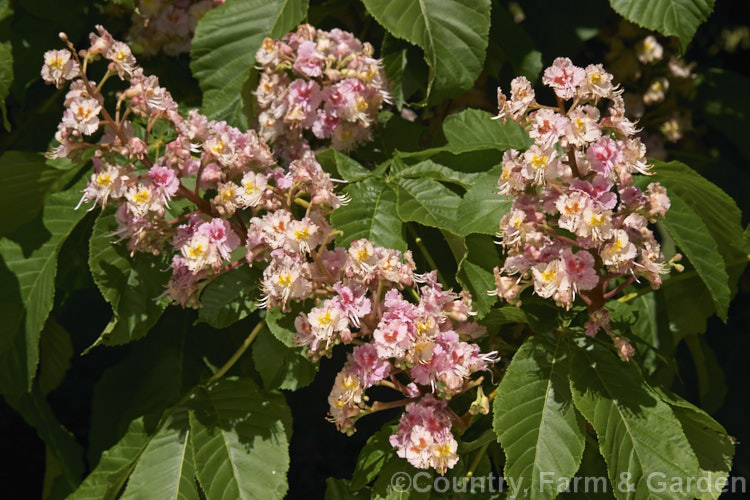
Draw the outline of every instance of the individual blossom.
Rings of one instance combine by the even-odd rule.
[[[93,135],[99,128],[99,114],[101,110],[101,106],[98,100],[81,97],[72,101],[69,107],[63,116],[62,124],[72,130],[80,134],[87,135]]]
[[[65,81],[71,80],[79,74],[80,68],[77,62],[71,58],[71,53],[67,50],[51,50],[44,53],[44,65],[41,71],[41,76],[45,82],[54,84],[59,89]]]
[[[638,43],[636,49],[638,60],[645,64],[652,63],[662,60],[663,54],[663,47],[653,35],[649,35],[642,40],[642,41]]]
[[[562,99],[571,99],[575,94],[578,87],[584,79],[586,75],[585,70],[574,65],[570,59],[566,58],[556,58],[551,66],[545,70],[542,79],[543,83],[553,89],[558,97]]]

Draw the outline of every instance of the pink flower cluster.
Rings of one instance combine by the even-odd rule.
[[[334,344],[358,344],[336,381],[329,397],[332,419],[342,432],[353,433],[356,418],[371,411],[361,397],[365,389],[391,378],[384,384],[401,391],[405,396],[414,397],[432,393],[441,398],[449,398],[473,386],[472,375],[487,368],[494,360],[494,353],[482,354],[478,345],[464,341],[487,333],[484,328],[469,320],[472,314],[470,295],[444,291],[434,272],[418,276],[413,274],[413,264],[408,252],[403,263],[398,252],[375,247],[368,240],[359,240],[352,243],[343,266],[335,276],[337,280],[332,288],[335,294],[307,313],[301,313],[296,322],[296,343],[306,346],[308,354],[314,358],[329,354]],[[402,294],[406,286],[416,302],[408,301]],[[389,259],[378,259],[377,254],[390,253]],[[422,282],[421,286],[413,285],[415,280]]]
[[[649,175],[645,146],[635,137],[636,125],[627,119],[621,94],[601,65],[576,68],[568,58],[558,58],[544,73],[542,81],[557,95],[557,106],[551,107],[537,103],[533,89],[524,77],[517,78],[511,83],[512,93],[509,101],[499,90],[499,117],[516,121],[526,128],[534,142],[525,152],[510,150],[504,154],[498,188],[500,193],[513,198],[511,209],[500,221],[498,235],[507,254],[504,265],[495,269],[497,289],[493,292],[510,303],[518,303],[521,291],[530,286],[540,297],[551,298],[561,307],[570,308],[577,296],[587,303],[592,316],[587,333],[594,336],[600,327],[609,332],[604,302],[634,281],[644,277],[655,289],[661,285],[661,275],[668,271],[660,246],[647,224],[664,216],[670,205],[665,188],[652,182],[645,191],[633,185],[633,175]],[[600,110],[605,102],[609,103],[604,116]]]
[[[204,14],[210,10],[223,4],[226,0],[179,0],[175,1],[157,0],[139,0],[135,2],[137,8],[132,17],[132,24],[128,32],[127,37],[139,50],[145,56],[152,56],[162,51],[168,55],[173,56],[189,52],[195,28],[198,22]]]
[[[362,238],[345,248],[332,245],[337,233],[326,220],[331,211],[347,201],[336,195],[332,178],[322,169],[310,151],[304,152],[284,169],[275,165],[270,149],[254,130],[243,132],[223,122],[213,121],[192,109],[184,116],[155,76],[145,76],[126,44],[116,41],[99,25],[88,50],[77,52],[71,43],[68,50],[48,52],[42,72],[43,79],[58,86],[72,79],[57,137],[60,144],[50,154],[56,157],[78,157],[85,151],[94,151],[94,170],[79,204],[94,202],[92,208],[116,205],[117,234],[132,251],[171,255],[171,276],[165,293],[182,306],[199,307],[199,292],[216,276],[242,265],[263,266],[261,306],[289,310],[294,303],[307,303],[308,311],[297,316],[295,341],[314,359],[330,354],[335,344],[355,345],[329,396],[331,418],[342,432],[352,433],[358,417],[389,407],[407,406],[406,426],[392,439],[400,454],[419,467],[433,467],[442,472],[456,463],[456,446],[450,428],[461,419],[447,409],[447,400],[482,383],[471,376],[488,369],[496,353],[482,354],[478,346],[468,341],[486,332],[469,318],[473,315],[470,294],[445,291],[433,272],[418,276],[410,253],[379,247]],[[397,403],[369,403],[364,391],[374,385],[386,386],[406,397]],[[113,111],[106,110],[101,90],[104,82],[116,76],[128,86],[117,94]],[[98,85],[81,70],[102,57],[108,62],[108,70]],[[356,43],[340,32],[336,43]],[[345,54],[345,47],[328,51]],[[158,128],[160,140],[150,138]]]
[[[433,468],[437,470],[442,474],[448,469],[453,467],[458,462],[457,443],[451,432],[452,415],[446,404],[446,400],[438,400],[429,394],[416,402],[411,403],[406,406],[406,412],[402,414],[397,432],[390,437],[390,443],[398,449],[397,455],[406,459],[415,467],[424,469]]]
[[[259,111],[259,131],[264,140],[273,145],[283,159],[290,160],[301,157],[313,141],[319,145],[329,144],[339,150],[347,151],[370,138],[370,129],[384,103],[389,101],[386,80],[379,60],[373,58],[373,47],[368,43],[362,43],[350,33],[337,29],[327,32],[306,24],[298,27],[297,31],[286,35],[281,40],[265,39],[256,56],[261,72],[260,81],[255,93]]]

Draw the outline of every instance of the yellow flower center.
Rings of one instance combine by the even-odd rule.
[[[111,177],[110,175],[106,173],[101,173],[103,174],[99,174],[96,178],[96,182],[99,186],[106,187],[110,186],[112,182]]]
[[[93,111],[89,108],[83,107],[84,106],[79,106],[76,111],[76,114],[79,119],[85,119],[89,118],[92,112]]]
[[[451,453],[450,443],[445,443],[440,445],[437,448],[437,455],[443,458],[448,457]]]
[[[545,271],[541,274],[541,276],[542,280],[548,282],[554,280],[557,273],[557,271],[553,269],[549,269]]]
[[[323,315],[319,316],[318,321],[321,325],[326,326],[327,326],[333,323],[333,318],[330,312],[331,311],[326,311]]]
[[[205,249],[203,245],[204,244],[198,243],[188,248],[188,253],[191,258],[196,259],[205,255]]]
[[[220,141],[210,149],[216,154],[221,154],[224,152],[226,145],[223,141],[220,140]]]
[[[288,287],[291,285],[292,281],[292,275],[289,273],[283,273],[281,274],[280,274],[277,280],[279,285],[283,286],[284,287]]]
[[[358,261],[362,262],[366,260],[370,257],[370,252],[365,248],[361,249],[359,249],[356,253],[356,257]]]
[[[597,227],[603,224],[604,220],[604,215],[602,214],[594,214],[590,216],[589,220],[589,224],[592,226]]]
[[[234,198],[235,194],[235,192],[234,188],[230,187],[226,188],[221,191],[221,197],[223,201],[228,201]]]
[[[295,230],[294,232],[294,236],[297,241],[306,241],[310,236],[310,232],[308,227],[303,227],[303,228]]]
[[[547,161],[547,156],[545,155],[536,155],[536,154],[532,156],[531,162],[533,167],[538,168],[542,168],[546,165]]]
[[[144,203],[150,200],[150,194],[148,190],[147,189],[143,189],[141,190],[136,192],[133,196],[134,201],[138,203]]]
[[[58,56],[51,59],[49,63],[50,67],[56,70],[62,70],[64,65],[64,62],[63,58]]]
[[[356,97],[357,110],[361,112],[366,110],[368,107],[367,102],[363,97],[359,96]]]
[[[601,75],[597,73],[592,73],[589,78],[590,82],[593,84],[597,84],[601,82]]]

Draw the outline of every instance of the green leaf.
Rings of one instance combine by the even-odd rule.
[[[199,496],[195,482],[195,474],[192,451],[189,438],[191,433],[189,428],[188,411],[184,408],[177,408],[168,420],[148,441],[138,458],[121,499],[164,498],[187,500],[198,499]]]
[[[265,37],[279,38],[296,27],[305,17],[308,7],[308,0],[228,0],[225,4],[206,13],[196,27],[191,49],[191,69],[203,92],[203,111],[209,118],[226,121],[243,129],[247,127],[247,119],[243,113],[243,88],[255,63],[255,55]]]
[[[259,296],[258,286],[261,274],[260,270],[243,265],[222,274],[216,278],[205,288],[200,297],[201,307],[199,311],[199,319],[216,328],[224,328],[244,318],[257,309],[257,300]]]
[[[326,481],[326,485],[325,500],[367,500],[373,497],[369,488],[362,489],[358,491],[350,485],[350,481],[345,479],[327,478]]]
[[[466,254],[459,262],[456,278],[463,288],[471,292],[474,308],[478,314],[478,318],[483,317],[498,300],[496,296],[492,296],[487,293],[496,288],[493,270],[500,262],[496,247],[491,238],[483,235],[470,235],[465,238]]]
[[[747,119],[750,114],[750,97],[744,90],[750,83],[749,78],[733,71],[716,68],[710,68],[701,74],[698,85],[697,104],[705,111],[702,115],[708,125],[722,134],[734,145],[745,160],[750,160],[750,151],[747,147],[746,139],[750,134],[750,125]],[[724,162],[725,155],[719,160]],[[728,168],[727,174],[731,175]]]
[[[432,70],[428,90],[428,100],[432,103],[437,103],[471,88],[482,70],[488,41],[490,22],[490,0],[362,0],[368,11],[387,31],[397,38],[403,39],[423,49],[425,54],[425,60]]]
[[[393,189],[380,179],[368,178],[361,181],[348,185],[345,190],[351,199],[350,203],[340,207],[332,213],[330,219],[333,226],[344,234],[337,238],[337,245],[346,247],[351,241],[365,237],[377,245],[404,251],[408,248],[402,233],[402,225],[397,212],[397,196]]]
[[[177,402],[183,393],[208,374],[201,359],[210,355],[205,344],[195,346],[195,339],[206,338],[212,344],[218,343],[205,325],[192,326],[194,315],[173,307],[162,316],[150,335],[138,342],[131,345],[125,358],[107,368],[100,377],[94,388],[91,404],[91,420],[88,437],[89,443],[88,457],[91,464],[97,463],[101,452],[111,447],[126,433],[131,422],[140,417],[146,417],[146,423],[152,423],[159,418],[169,406]],[[227,348],[232,348],[228,338],[223,336],[220,344],[229,344]],[[227,354],[219,359],[226,359]]]
[[[733,199],[720,188],[683,163],[677,162],[655,162],[654,175],[647,179],[659,182],[667,188],[670,199],[677,196],[687,203],[702,219],[716,241],[727,265],[731,278],[730,288],[734,290],[736,281],[744,269],[750,252],[748,242],[745,238],[742,223],[742,213]]]
[[[53,305],[58,252],[66,238],[85,214],[83,210],[75,211],[74,206],[80,196],[79,185],[67,191],[51,195],[44,205],[42,219],[43,243],[29,252],[16,242],[5,238],[0,239],[0,275],[4,284],[0,289],[0,321],[4,326],[4,332],[0,337],[0,364],[4,367],[0,374],[0,392],[26,392],[36,372],[39,356],[39,344],[40,334]],[[27,232],[36,232],[32,227]]]
[[[8,404],[21,414],[28,424],[34,427],[39,437],[46,445],[48,454],[54,458],[54,462],[60,469],[61,476],[55,482],[61,483],[55,486],[55,490],[67,493],[75,489],[78,485],[84,470],[83,455],[83,450],[72,434],[60,424],[46,400],[35,384],[30,393],[4,397]]]
[[[16,151],[9,151],[0,156],[0,170],[3,176],[3,181],[0,185],[0,236],[6,235],[35,218],[41,211],[44,199],[51,186],[63,174],[59,170],[47,167],[43,156],[39,154]]]
[[[39,374],[38,380],[40,391],[45,395],[57,387],[61,384],[70,365],[71,358],[73,354],[73,348],[70,335],[57,321],[49,317],[41,334],[40,345],[40,351]]]
[[[663,221],[664,226],[679,247],[695,268],[703,282],[711,293],[719,317],[726,321],[731,294],[729,286],[729,277],[726,270],[724,261],[717,244],[711,233],[701,217],[680,196],[670,196],[671,206]]]
[[[428,159],[412,165],[408,165],[397,159],[392,162],[390,173],[392,178],[418,178],[422,177],[429,178],[458,185],[464,188],[468,188],[477,181],[481,174],[477,173],[469,173],[457,171]]]
[[[474,109],[468,109],[448,116],[443,123],[443,131],[448,143],[448,148],[454,152],[460,152],[484,149],[492,149],[503,151],[509,149],[525,149],[533,143],[528,135],[521,126],[510,120],[504,124],[499,120],[492,120],[492,115],[484,110]]]
[[[698,26],[707,20],[714,8],[714,0],[610,0],[610,4],[614,10],[628,20],[645,28],[658,31],[666,36],[675,36],[679,38],[683,53],[697,31]]]
[[[387,425],[369,437],[359,454],[350,484],[352,490],[359,490],[376,478],[388,460],[395,456],[395,448],[389,443],[389,438],[396,430],[395,426],[391,425]]]
[[[249,379],[224,379],[208,388],[198,392],[190,412],[190,439],[193,447],[197,474],[201,486],[208,500],[225,499],[264,499],[283,498],[288,488],[286,476],[289,467],[288,438],[283,421],[291,421],[291,415],[282,395],[263,394]]]
[[[264,388],[268,391],[277,389],[296,390],[308,385],[314,380],[318,366],[305,357],[299,347],[288,347],[274,336],[268,329],[264,329],[254,341],[252,349],[252,356],[255,368],[260,373]]]
[[[165,308],[164,302],[155,300],[164,293],[169,274],[163,270],[168,267],[162,260],[152,255],[137,253],[131,257],[130,252],[123,243],[115,243],[110,235],[116,227],[114,214],[101,213],[97,219],[91,236],[89,250],[89,264],[94,281],[104,297],[112,306],[114,317],[94,345],[117,345],[124,344],[143,337],[156,322]]]
[[[133,469],[135,463],[149,442],[149,436],[142,417],[131,422],[127,432],[118,443],[103,453],[101,459],[95,468],[68,499],[73,500],[92,500],[115,499]]]
[[[715,412],[722,407],[728,391],[722,367],[716,357],[711,347],[705,339],[698,335],[694,334],[685,337],[685,342],[690,352],[698,381],[698,388],[701,406],[708,412]]]
[[[344,180],[351,182],[359,181],[373,176],[373,173],[355,160],[340,152],[332,148],[329,148],[317,154],[316,158],[324,170],[329,173],[334,177],[339,177]]]
[[[0,42],[0,113],[2,114],[3,124],[6,131],[9,132],[11,127],[7,117],[7,112],[5,100],[9,94],[11,85],[13,81],[13,58],[10,43],[7,44]]]
[[[609,500],[615,498],[612,493],[612,487],[608,481],[606,464],[599,452],[596,440],[587,435],[586,443],[580,467],[568,488],[568,492],[563,492],[558,498],[564,499],[581,500]]]
[[[704,411],[696,406],[668,391],[658,390],[664,401],[672,406],[676,416],[682,425],[683,430],[699,462],[701,477],[705,477],[709,486],[708,491],[699,492],[701,500],[718,499],[721,493],[721,488],[716,488],[718,482],[727,478],[732,467],[732,460],[735,450],[735,440],[727,434],[723,426],[716,421]]]
[[[519,488],[512,493],[519,494],[527,490],[531,499],[554,498],[558,490],[579,468],[585,445],[582,419],[578,416],[572,402],[568,379],[571,371],[569,350],[562,336],[534,335],[525,342],[514,356],[498,387],[497,394],[494,404],[494,429],[506,455],[505,478],[514,478]]]
[[[491,170],[482,175],[464,195],[458,207],[458,220],[462,222],[455,228],[462,234],[479,233],[493,235],[497,232],[500,219],[509,211],[511,204],[509,200],[497,193],[497,182],[503,167],[498,165]]]
[[[584,347],[575,349],[573,364],[576,369],[571,371],[571,389],[576,407],[593,427],[597,434],[601,453],[607,463],[610,481],[615,487],[616,498],[661,498],[649,489],[648,478],[651,473],[662,473],[671,481],[682,480],[683,484],[698,474],[698,460],[690,451],[690,445],[670,407],[661,400],[656,392],[643,380],[634,367],[620,360],[616,355],[600,345],[587,340]],[[684,491],[673,493],[670,498],[693,498],[690,494]],[[629,478],[626,484],[622,483],[622,477]]]
[[[403,222],[413,221],[428,226],[455,232],[457,208],[460,202],[460,197],[434,179],[426,178],[409,179],[405,178],[399,178],[394,180],[398,187],[398,199],[397,210],[399,216]]]
[[[537,80],[543,68],[542,53],[535,49],[534,41],[524,29],[524,24],[516,23],[508,10],[501,5],[496,3],[492,8],[492,22],[486,67],[486,71],[500,81],[500,65],[505,61],[509,62],[513,70],[514,75],[525,76],[533,83]]]

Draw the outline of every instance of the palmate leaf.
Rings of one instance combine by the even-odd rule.
[[[719,251],[718,246],[702,219],[681,197],[671,196],[671,206],[663,222],[670,235],[694,267],[711,294],[719,316],[726,321],[730,298],[729,277],[726,271],[725,262]]]
[[[703,410],[674,394],[662,389],[656,389],[665,402],[672,406],[676,417],[680,422],[688,440],[699,461],[700,477],[706,477],[709,488],[705,491],[698,491],[696,496],[702,500],[716,500],[721,494],[721,488],[716,487],[721,484],[722,480],[727,478],[731,469],[734,452],[735,441],[722,426]]]
[[[3,181],[0,185],[0,236],[6,235],[35,218],[41,211],[45,195],[53,184],[64,173],[60,170],[47,167],[44,158],[41,154],[16,151],[9,151],[0,156],[0,171],[3,176]]]
[[[317,365],[304,356],[300,347],[286,345],[266,329],[259,334],[252,347],[252,356],[255,368],[261,376],[264,388],[268,391],[277,389],[294,390],[307,386],[312,382],[317,372]]]
[[[636,178],[636,183],[643,188],[650,182],[658,182],[665,186],[672,205],[664,220],[664,224],[670,235],[692,263],[701,279],[713,298],[719,317],[725,320],[729,303],[736,290],[736,283],[747,263],[749,251],[741,223],[742,214],[736,204],[725,192],[690,168],[679,162],[655,162],[652,176]],[[702,292],[701,286],[691,286],[684,290],[685,284],[675,285],[689,294],[697,295]],[[680,280],[685,279],[678,275],[665,281],[665,288],[672,279]],[[669,303],[675,293],[664,291]]]
[[[289,462],[287,446],[291,435],[291,415],[282,395],[262,393],[250,379],[222,379],[208,387],[198,386],[178,404],[167,409],[158,421],[145,417],[134,419],[120,441],[103,453],[99,463],[70,498],[74,500],[89,499],[115,499],[124,490],[122,498],[174,498],[189,499],[200,498],[196,484],[196,476],[207,499],[282,498],[287,488],[286,478]]]
[[[48,475],[45,479],[48,483],[48,488],[58,494],[64,495],[76,488],[79,483],[84,470],[83,455],[83,450],[72,434],[60,424],[46,400],[35,383],[30,392],[19,395],[5,395],[5,401],[19,413],[23,416],[24,420],[36,430],[37,434],[45,443],[47,452],[48,464],[52,463],[59,469],[56,474]]]
[[[466,251],[465,255],[458,263],[456,278],[463,288],[471,293],[474,309],[478,314],[477,318],[482,318],[498,300],[496,296],[489,295],[488,292],[496,288],[493,270],[500,263],[495,244],[489,236],[481,235],[470,235],[463,238]],[[462,223],[456,226],[462,227]]]
[[[195,460],[195,467],[200,484],[208,500],[265,499],[283,498],[288,488],[286,477],[289,466],[288,444],[289,440],[291,415],[282,395],[264,394],[248,379],[223,379],[206,390],[200,390],[191,405],[190,418],[191,439]]]
[[[260,294],[258,287],[261,274],[260,270],[243,265],[221,275],[210,283],[203,291],[200,298],[201,307],[199,311],[199,318],[215,328],[225,328],[232,324],[245,318],[257,308],[257,300]]]
[[[449,183],[455,184],[464,188],[470,188],[482,174],[476,173],[470,173],[458,171],[440,164],[428,159],[412,165],[407,165],[397,157],[391,162],[390,175],[391,178],[416,178],[425,177]]]
[[[0,43],[0,113],[2,116],[3,126],[6,131],[10,132],[10,124],[7,117],[7,110],[5,100],[9,93],[13,78],[13,57],[9,41],[8,43]]]
[[[112,306],[114,317],[94,345],[118,345],[127,343],[144,336],[160,317],[165,307],[165,302],[155,300],[164,293],[166,283],[169,275],[163,270],[169,266],[161,259],[154,256],[137,253],[132,257],[123,242],[117,242],[110,236],[116,227],[114,214],[102,212],[96,220],[89,244],[89,265],[94,281],[104,297]]]
[[[149,436],[142,417],[131,422],[127,432],[118,443],[103,453],[102,457],[95,469],[91,472],[69,498],[69,500],[102,500],[115,499],[119,493],[133,469],[135,462],[149,443]]]
[[[614,10],[628,20],[648,29],[655,30],[666,36],[678,36],[683,52],[692,39],[699,25],[707,20],[714,8],[715,0],[610,0],[610,4]]]
[[[30,228],[29,232],[40,233],[41,245],[27,253],[23,247],[16,242],[6,238],[0,239],[0,275],[4,284],[0,289],[0,321],[4,326],[0,339],[0,363],[4,368],[0,372],[0,393],[27,392],[36,371],[39,358],[39,341],[41,331],[53,306],[57,268],[57,257],[62,244],[78,222],[84,217],[86,211],[73,209],[80,196],[80,183],[67,191],[51,195],[44,205],[42,217],[42,229]]]
[[[346,246],[353,240],[365,238],[380,246],[406,251],[407,246],[402,231],[402,224],[397,212],[397,196],[393,189],[382,180],[374,178],[368,178],[348,185],[345,190],[351,198],[351,202],[335,210],[331,215],[330,219],[333,226],[343,233],[337,239],[337,245]]]
[[[191,500],[199,498],[195,480],[195,473],[192,450],[190,446],[190,434],[188,412],[185,408],[178,408],[164,425],[151,437],[138,458],[121,499],[160,498]]]
[[[510,210],[511,202],[503,196],[497,193],[497,182],[503,167],[498,165],[481,176],[464,195],[459,205],[457,219],[462,222],[455,228],[462,234],[479,233],[493,235],[497,232],[500,219]]]
[[[418,46],[424,50],[425,60],[432,70],[428,90],[428,102],[436,103],[465,91],[473,86],[483,67],[488,40],[490,24],[490,0],[362,0],[368,11],[390,34]]]
[[[582,348],[575,348],[572,363],[575,369],[571,371],[571,390],[576,407],[597,432],[600,451],[607,464],[609,477],[617,499],[652,499],[664,498],[649,488],[648,477],[653,473],[663,474],[672,481],[682,480],[683,484],[699,475],[698,459],[691,451],[690,444],[672,410],[642,378],[634,367],[618,359],[616,355],[600,345],[587,340]],[[670,494],[673,499],[692,498],[692,494],[684,491]]]
[[[506,455],[505,477],[514,479],[519,489],[512,493],[531,499],[554,498],[560,486],[578,470],[585,445],[583,422],[573,406],[569,385],[571,358],[565,339],[560,336],[534,335],[525,342],[514,356],[499,386],[494,404],[494,429]]]
[[[455,233],[457,208],[460,202],[460,197],[436,180],[429,178],[398,178],[394,180],[397,185],[398,201],[397,208],[398,214],[403,222],[414,221],[426,226],[447,230]]]
[[[329,148],[317,154],[316,158],[324,170],[333,176],[350,182],[356,182],[373,176],[373,172],[363,166],[355,160],[344,154],[332,148]]]
[[[42,331],[40,342],[40,356],[38,381],[40,390],[45,395],[61,384],[70,365],[73,349],[70,335],[54,318],[49,317]]]
[[[486,111],[477,109],[468,109],[448,116],[443,123],[443,131],[448,142],[448,146],[455,151],[461,150],[494,149],[502,151],[509,149],[525,149],[533,143],[528,135],[520,125],[510,120],[505,124],[500,120],[492,120],[492,115]]]
[[[224,120],[243,129],[247,127],[247,119],[243,113],[242,91],[255,61],[255,55],[265,37],[279,38],[296,27],[305,17],[308,7],[308,0],[228,0],[225,4],[206,13],[197,25],[191,47],[191,69],[203,92],[203,112],[212,119]]]

